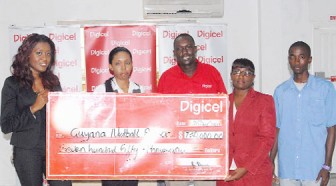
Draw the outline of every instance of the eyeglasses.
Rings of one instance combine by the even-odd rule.
[[[241,75],[245,77],[251,76],[254,75],[254,72],[250,71],[234,70],[231,72],[231,75],[233,75],[237,76]]]

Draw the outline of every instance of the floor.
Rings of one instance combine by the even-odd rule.
[[[336,186],[336,173],[332,173],[330,176],[330,180],[328,186]],[[273,184],[273,186],[280,186],[277,184]]]
[[[74,181],[74,182],[73,186],[101,186],[101,183],[98,181]],[[143,181],[139,183],[139,186],[157,186],[156,182],[150,181]],[[332,173],[330,179],[330,181],[329,186],[336,186],[336,173]],[[273,184],[273,186],[278,186],[277,184]]]

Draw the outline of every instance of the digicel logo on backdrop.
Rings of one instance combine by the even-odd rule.
[[[190,33],[188,31],[186,32],[176,32],[178,31],[173,32],[169,30],[166,30],[162,32],[163,34],[163,38],[167,38],[174,39],[179,35],[183,33]]]
[[[66,41],[70,40],[74,40],[78,39],[76,37],[76,33],[70,34],[60,33],[62,34],[53,33],[49,33],[49,35],[48,35],[51,40],[56,40],[58,42]],[[14,42],[23,42],[23,41],[26,37],[30,35],[31,34],[22,35],[18,34],[14,34],[14,38],[13,36]]]
[[[26,37],[30,35],[31,34],[22,35],[18,34],[14,34],[14,38],[13,36],[14,42],[23,42],[23,41]]]
[[[218,63],[224,63],[224,56],[215,57],[213,56],[197,56],[198,61],[202,62],[203,63],[209,64]],[[170,56],[164,56],[163,59],[163,64],[165,64],[176,65],[177,63],[176,59],[174,57]]]
[[[176,65],[177,63],[176,59],[174,57],[170,56],[164,56],[163,59],[163,63],[166,64]]]
[[[58,42],[67,41],[72,41],[77,39],[76,37],[76,33],[71,34],[61,33],[62,34],[54,33],[49,33],[49,38]]]
[[[78,59],[64,59],[60,60],[57,60],[55,64],[55,66],[61,69],[61,68],[66,67],[75,67],[79,65],[78,61],[76,60]]]
[[[197,50],[200,51],[206,51],[207,49],[207,44],[206,43],[203,45],[197,45]]]
[[[107,38],[109,36],[109,32],[92,32],[94,31],[90,32],[89,33],[90,38],[97,38],[97,39],[101,37],[103,37]]]
[[[150,31],[146,32],[136,31],[132,31],[132,36],[137,36],[138,38],[143,37],[147,37],[151,36],[151,32]]]
[[[201,30],[197,31],[197,35],[198,37],[202,37],[206,39],[212,38],[216,38],[223,37],[224,35],[223,31],[216,32],[212,31],[208,31]]]
[[[112,46],[129,46],[131,42],[131,40],[111,40],[110,43]]]
[[[109,55],[109,51],[105,50],[91,50],[90,53],[91,56],[98,56],[96,57],[101,56],[108,56]]]
[[[210,57],[204,56],[197,56],[197,58],[200,62],[208,64],[215,63],[224,63],[224,56],[217,57],[211,56]]]
[[[152,54],[152,50],[150,49],[142,49],[144,50],[138,49],[133,49],[132,52],[133,56],[134,54],[137,55],[151,55]]]
[[[133,72],[138,73],[144,73],[151,72],[152,68],[151,70],[151,67],[133,67]]]

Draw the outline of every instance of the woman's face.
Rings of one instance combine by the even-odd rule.
[[[254,73],[250,71],[246,68],[236,68],[232,70],[231,74],[231,78],[233,86],[236,89],[243,90],[247,90],[253,86],[254,79],[255,77]]]
[[[133,69],[132,60],[130,56],[127,52],[122,51],[115,54],[112,60],[112,62],[109,66],[110,70],[113,71],[114,76],[116,79],[123,80],[128,80],[130,77]]]
[[[29,62],[30,68],[33,74],[39,74],[46,71],[51,61],[51,55],[52,57],[50,45],[48,43],[44,42],[40,42],[36,44],[36,45],[29,56]]]

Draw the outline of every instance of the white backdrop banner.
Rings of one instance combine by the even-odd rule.
[[[52,39],[55,44],[56,50],[56,61],[55,65],[54,72],[60,80],[62,88],[64,92],[82,92],[82,76],[81,63],[80,26],[51,26],[49,27],[13,27],[9,28],[10,46],[10,56],[13,57],[17,52],[18,47],[22,44],[22,41],[30,34],[34,33],[43,34],[47,36]]]
[[[159,77],[166,70],[177,64],[173,54],[173,41],[179,34],[183,33],[187,33],[191,35],[194,39],[198,50],[197,54],[197,58],[200,62],[210,64],[217,68],[222,76],[226,86],[228,86],[227,75],[228,70],[227,57],[227,26],[223,24],[210,25],[206,24],[166,24],[162,25],[157,25],[157,30],[158,48],[160,48],[157,53],[158,57],[158,69]]]

